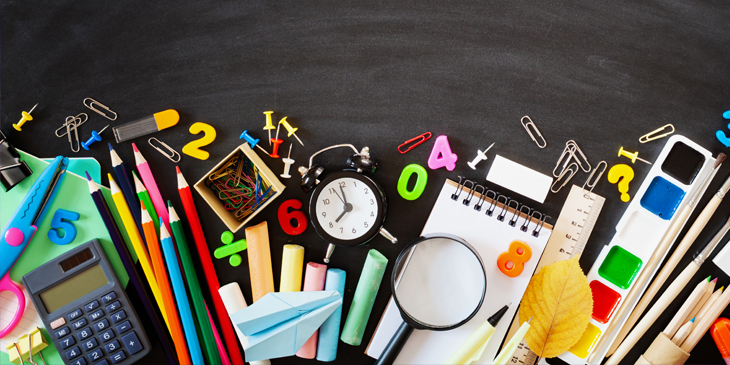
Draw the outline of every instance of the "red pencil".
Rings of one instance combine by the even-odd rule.
[[[239,349],[239,343],[218,290],[220,286],[213,264],[207,244],[193,199],[190,188],[179,168],[176,166],[177,173],[178,189],[179,193],[190,228],[193,234],[195,244],[203,269],[210,294],[213,299],[214,309],[223,333],[224,340],[228,349],[232,364],[243,364],[244,360]]]

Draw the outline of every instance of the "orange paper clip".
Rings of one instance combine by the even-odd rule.
[[[432,132],[427,132],[406,141],[402,144],[398,146],[398,150],[402,155],[419,145],[423,143],[432,137]],[[402,148],[406,148],[405,150]]]

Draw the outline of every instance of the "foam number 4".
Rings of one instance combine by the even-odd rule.
[[[498,257],[497,264],[500,271],[509,277],[517,277],[523,272],[525,263],[531,259],[532,253],[530,246],[526,243],[522,241],[513,241],[510,245],[509,250],[500,254]]]
[[[407,200],[414,200],[420,197],[425,189],[427,182],[427,177],[428,177],[426,169],[417,164],[410,164],[404,168],[399,178],[397,185],[397,190],[401,196],[403,198]],[[408,184],[410,179],[413,174],[416,174],[417,179],[413,190],[409,191],[408,188]]]
[[[200,147],[206,146],[212,143],[216,137],[216,130],[211,125],[201,122],[197,122],[190,126],[189,132],[192,134],[198,134],[202,131],[204,133],[203,137],[188,143],[183,147],[182,152],[192,157],[202,160],[208,159],[210,154],[206,151],[200,149]]]
[[[302,202],[296,199],[290,199],[285,201],[279,206],[278,215],[279,222],[284,232],[290,235],[298,235],[304,232],[307,227],[307,218],[303,212],[299,210],[303,206]],[[296,226],[292,226],[291,220],[296,220]]]
[[[75,225],[71,222],[76,221],[80,218],[80,214],[75,212],[69,211],[62,209],[57,209],[55,212],[50,224],[52,229],[48,230],[48,238],[54,243],[58,245],[65,245],[71,243],[76,238],[77,232]],[[63,231],[63,236],[59,235],[59,231]]]
[[[428,165],[433,171],[442,167],[446,167],[447,170],[452,171],[455,169],[458,156],[452,152],[446,135],[442,135],[436,138],[434,145],[429,158],[428,159]]]

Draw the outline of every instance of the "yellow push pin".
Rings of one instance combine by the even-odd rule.
[[[22,126],[28,121],[33,120],[33,118],[31,114],[35,108],[35,106],[36,108],[38,104],[39,103],[35,104],[33,108],[28,112],[22,111],[22,116],[19,122],[14,124],[13,125],[14,129],[18,130],[16,131],[20,131],[22,130]]]
[[[621,147],[618,153],[618,156],[624,156],[628,158],[634,163],[638,160],[650,165],[652,163],[646,160],[645,160],[638,157],[638,151],[634,153],[631,153],[625,150]]]
[[[286,130],[287,128],[288,133],[288,137],[294,136],[299,142],[302,146],[304,146],[302,142],[295,133],[298,129],[293,127],[288,123],[287,118],[288,117],[285,117],[279,121],[279,124],[284,126]]]
[[[271,130],[276,129],[273,125],[271,116],[273,113],[273,111],[266,111],[262,113],[266,115],[266,124],[264,128],[262,129],[267,130],[268,130],[269,136],[269,143],[271,146]]]

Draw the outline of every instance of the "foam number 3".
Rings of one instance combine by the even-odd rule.
[[[279,222],[283,230],[290,235],[298,235],[304,232],[307,227],[307,219],[304,213],[299,210],[303,206],[302,202],[296,199],[290,199],[285,201],[279,206],[278,213]],[[296,220],[296,226],[292,226],[291,220]]]
[[[202,160],[208,159],[210,154],[206,151],[200,149],[200,147],[206,146],[212,143],[216,137],[216,130],[211,125],[201,122],[197,122],[190,126],[189,132],[192,134],[198,134],[202,131],[204,133],[203,137],[197,140],[190,142],[183,147],[182,152],[192,157]]]
[[[510,245],[509,250],[500,254],[497,261],[497,264],[500,271],[509,277],[517,277],[523,272],[525,263],[531,259],[532,253],[530,246],[522,241],[513,241]]]
[[[52,229],[48,230],[48,238],[54,243],[58,245],[65,245],[73,242],[77,235],[77,230],[74,224],[70,222],[76,221],[80,218],[80,214],[75,212],[69,211],[62,209],[57,209],[55,212],[50,224]],[[61,229],[63,232],[63,237],[58,233]]]
[[[452,152],[446,135],[442,135],[437,137],[430,155],[428,159],[428,165],[433,171],[442,167],[446,167],[447,170],[452,171],[455,169],[458,156]]]

